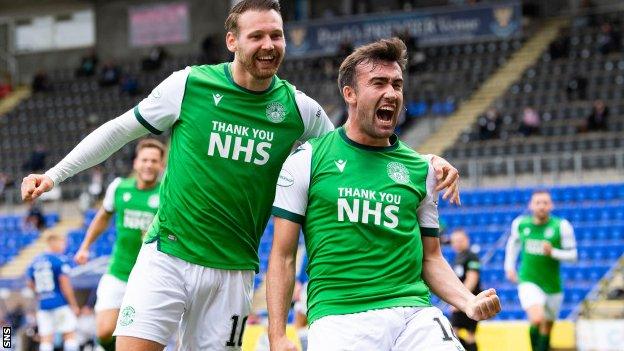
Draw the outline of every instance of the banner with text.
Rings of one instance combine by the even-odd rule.
[[[294,22],[286,25],[287,52],[289,56],[307,56],[330,55],[336,53],[342,43],[348,42],[355,46],[361,45],[382,38],[386,38],[408,31],[410,35],[418,38],[419,45],[425,46],[446,44],[480,40],[503,39],[519,35],[521,31],[521,5],[517,2],[480,5],[455,10],[443,9],[433,9],[378,15],[350,17],[342,19],[320,20],[305,22]]]

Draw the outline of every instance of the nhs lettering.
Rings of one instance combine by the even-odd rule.
[[[398,214],[401,201],[401,196],[387,193],[364,189],[354,188],[344,188],[340,187],[338,190],[339,194],[337,202],[337,214],[339,223],[347,221],[368,224],[382,225],[391,229],[396,228],[399,224]]]
[[[208,151],[208,156],[215,156],[235,160],[241,160],[248,163],[252,162],[258,165],[263,165],[267,163],[270,156],[268,151],[271,147],[274,136],[273,132],[232,124],[217,121],[213,121],[213,130],[210,135]]]

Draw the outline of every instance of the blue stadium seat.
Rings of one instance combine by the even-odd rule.
[[[622,226],[612,226],[610,235],[611,234],[610,238],[615,241],[620,241],[624,240],[624,227]]]

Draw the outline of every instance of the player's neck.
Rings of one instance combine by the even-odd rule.
[[[546,218],[541,219],[537,217],[533,216],[533,224],[540,225],[542,225],[548,222],[550,218],[549,216],[545,217]]]
[[[136,185],[137,189],[142,190],[149,189],[154,187],[156,183],[156,180],[150,182],[142,181],[141,179],[137,178],[137,180]]]
[[[265,79],[257,79],[252,76],[249,72],[245,70],[243,66],[235,60],[231,63],[231,70],[232,78],[236,84],[248,90],[261,92],[267,90],[271,84],[273,77]]]
[[[386,147],[391,145],[390,138],[375,138],[367,134],[359,128],[353,123],[347,121],[344,126],[345,131],[348,138],[353,141],[359,144],[368,146],[381,147]]]

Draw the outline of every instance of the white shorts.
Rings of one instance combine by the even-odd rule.
[[[540,287],[533,283],[529,282],[523,282],[518,285],[518,293],[522,308],[526,310],[530,307],[536,305],[544,306],[544,311],[546,320],[553,321],[557,320],[563,299],[563,293],[550,294],[546,294]]]
[[[77,318],[69,306],[65,305],[51,310],[41,310],[37,311],[36,316],[38,326],[39,334],[43,336],[53,335],[57,332],[65,334],[64,333],[74,332],[77,327]]]
[[[434,307],[421,308],[413,307],[400,307],[374,310],[359,313],[340,315],[334,315],[323,317],[313,322],[309,329],[308,336],[308,351],[325,351],[336,350],[345,351],[349,350],[358,351],[411,351],[416,350],[439,351],[458,351],[465,350],[454,334],[450,323],[438,308]]]
[[[104,274],[100,280],[97,289],[97,296],[96,303],[94,308],[96,312],[113,309],[120,309],[127,285],[128,283],[110,274]]]
[[[142,246],[135,265],[130,275],[114,335],[119,336],[130,336],[154,341],[166,346],[175,331],[179,329],[180,350],[240,350],[245,323],[250,312],[253,290],[254,272],[247,270],[223,270],[210,268],[190,263],[178,258],[158,251],[154,242]]]

